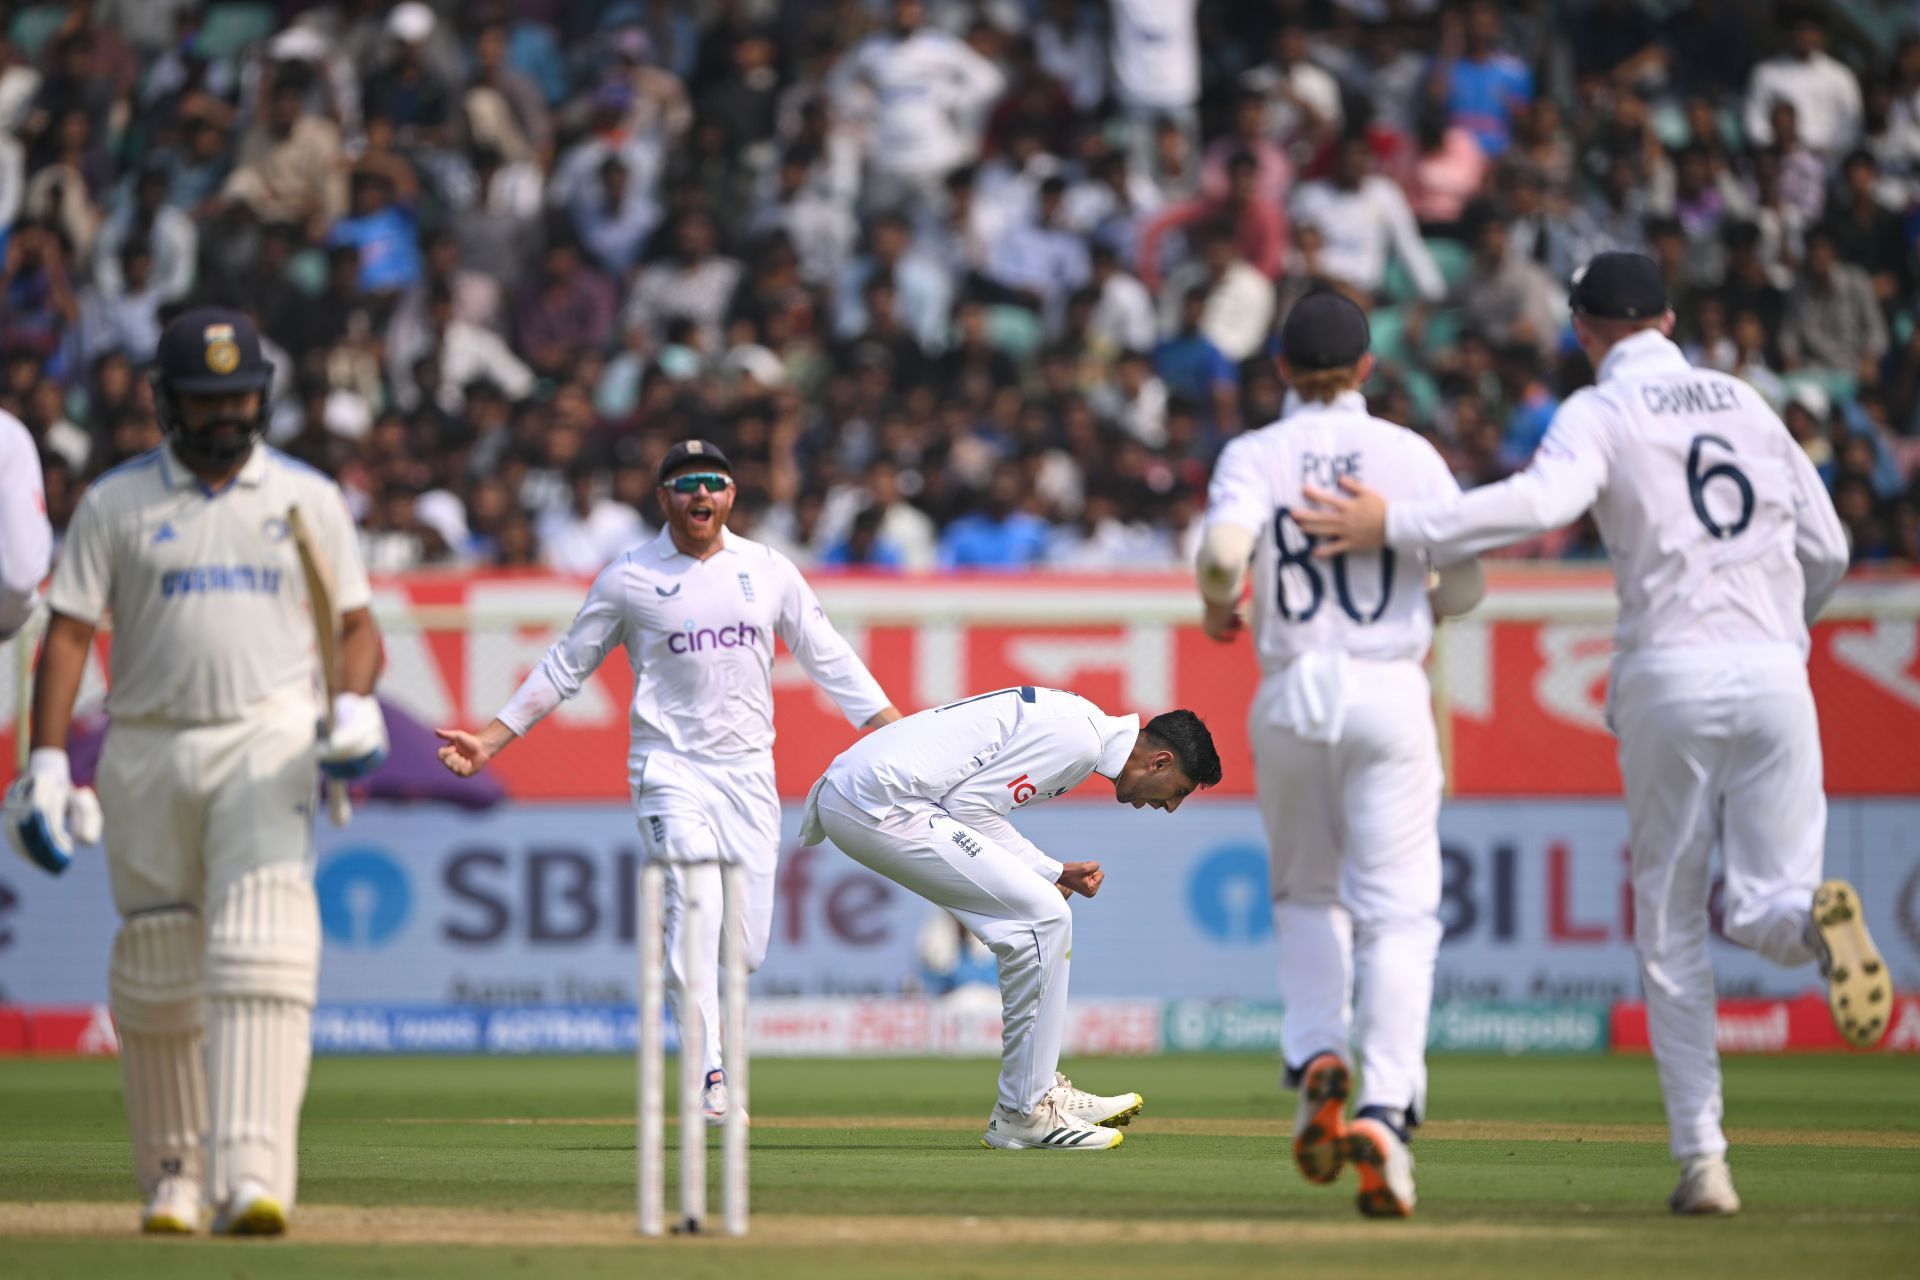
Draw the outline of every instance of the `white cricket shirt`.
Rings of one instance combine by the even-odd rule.
[[[34,439],[19,418],[0,410],[0,641],[19,631],[38,604],[40,586],[49,568],[52,546],[51,530],[45,506],[43,475]]]
[[[1298,402],[1276,423],[1234,438],[1218,458],[1210,484],[1206,523],[1235,526],[1255,532],[1252,597],[1253,636],[1262,671],[1273,675],[1307,652],[1343,652],[1369,661],[1422,660],[1430,644],[1433,624],[1426,592],[1429,557],[1424,552],[1384,549],[1317,560],[1311,552],[1315,544],[1292,517],[1305,504],[1304,486],[1338,493],[1340,477],[1350,476],[1386,494],[1393,504],[1459,494],[1457,483],[1433,446],[1415,432],[1366,414],[1364,397],[1355,390],[1324,404]]]
[[[845,639],[833,627],[794,563],[768,546],[722,531],[722,548],[704,561],[682,554],[665,531],[629,550],[600,573],[565,636],[555,642],[497,718],[521,736],[564,698],[573,697],[614,646],[625,647],[633,674],[630,764],[656,748],[707,760],[770,757],[774,736],[771,672],[775,635],[786,644],[811,680],[858,726],[889,705],[887,696]]]
[[[968,122],[1004,92],[1005,80],[998,68],[957,37],[937,29],[923,28],[903,40],[890,34],[870,37],[847,56],[848,64],[835,70],[835,84],[858,80],[870,86],[877,101],[869,154],[872,166],[888,173],[942,173],[972,158],[977,146]]]
[[[1022,686],[991,692],[908,716],[867,735],[835,759],[822,778],[871,815],[880,816],[904,802],[929,802],[1008,850],[1052,883],[1057,882],[1062,866],[1019,833],[1006,818],[1012,810],[1054,798],[1080,784],[1095,772],[1112,779],[1121,771],[1141,730],[1137,714],[1111,718],[1084,697],[1056,689]],[[823,840],[810,795],[800,837],[809,844]]]
[[[1111,51],[1116,88],[1123,103],[1148,107],[1179,108],[1192,106],[1200,96],[1200,64],[1196,19],[1198,0],[1115,0],[1111,7],[1112,23]]]
[[[1475,552],[1565,525],[1591,507],[1610,557],[1620,604],[1616,651],[1775,644],[1809,651],[1808,626],[1838,586],[1849,560],[1846,536],[1818,474],[1775,413],[1749,384],[1728,375],[1690,366],[1676,346],[1658,332],[1642,331],[1616,344],[1601,363],[1596,386],[1580,390],[1561,407],[1529,468],[1506,481],[1436,501],[1389,504],[1386,540],[1395,546]]]
[[[63,545],[48,600],[51,609],[91,625],[113,616],[108,711],[113,719],[205,724],[239,720],[256,703],[292,690],[319,690],[313,631],[304,581],[284,517],[297,504],[332,574],[336,608],[343,613],[369,605],[370,592],[351,517],[338,486],[326,475],[258,443],[233,480],[218,492],[209,489],[164,445],[103,474],[83,493]]]

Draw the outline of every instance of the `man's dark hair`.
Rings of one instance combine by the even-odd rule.
[[[1183,773],[1199,787],[1210,787],[1219,783],[1223,774],[1220,759],[1210,732],[1203,721],[1193,711],[1181,709],[1160,714],[1147,723],[1142,732],[1157,744],[1172,752]]]

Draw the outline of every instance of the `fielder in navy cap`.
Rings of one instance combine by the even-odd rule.
[[[274,368],[264,355],[258,332],[245,314],[221,307],[200,307],[183,312],[168,324],[160,340],[151,377],[157,414],[181,460],[197,473],[223,473],[245,461],[267,423],[267,394]]]
[[[1281,355],[1286,364],[1295,370],[1310,371],[1344,368],[1357,363],[1369,353],[1370,329],[1365,313],[1343,294],[1327,291],[1308,295],[1295,305],[1283,325],[1281,336]]]
[[[1661,316],[1669,309],[1669,303],[1664,279],[1656,261],[1640,253],[1610,251],[1598,254],[1574,275],[1570,303],[1572,310],[1581,315],[1607,319],[1641,320]]]
[[[715,471],[731,475],[730,461],[718,446],[707,440],[693,439],[680,442],[672,446],[661,462],[658,473],[659,483],[664,484],[677,472],[686,469]]]

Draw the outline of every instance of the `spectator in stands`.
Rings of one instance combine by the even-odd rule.
[[[1472,0],[1459,15],[1448,9],[1441,14],[1440,52],[1430,72],[1427,94],[1447,103],[1454,123],[1470,130],[1486,154],[1497,159],[1505,153],[1510,141],[1514,116],[1534,100],[1533,74],[1523,61],[1501,49],[1501,12],[1491,0]]]
[[[1294,222],[1316,225],[1325,244],[1319,255],[1319,267],[1326,275],[1366,294],[1378,294],[1384,281],[1390,253],[1397,255],[1423,298],[1435,302],[1445,294],[1445,281],[1419,233],[1412,211],[1398,185],[1376,172],[1372,148],[1364,135],[1351,135],[1341,141],[1332,178],[1306,183],[1296,189],[1293,213]]]
[[[624,324],[645,328],[657,338],[666,320],[680,318],[694,322],[706,346],[718,342],[722,323],[744,268],[738,260],[718,253],[718,231],[710,215],[691,210],[680,217],[673,233],[674,257],[642,270],[623,316]]]
[[[608,471],[583,458],[575,462],[568,476],[568,501],[565,507],[547,511],[535,524],[544,562],[558,571],[589,576],[597,573],[623,552],[652,535],[636,510],[610,497]]]
[[[1828,159],[1836,158],[1857,143],[1863,113],[1860,86],[1852,70],[1826,52],[1825,20],[1818,6],[1808,3],[1781,5],[1780,20],[1791,40],[1790,51],[1755,66],[1748,86],[1743,118],[1746,135],[1753,145],[1766,146],[1776,142],[1774,104],[1785,101],[1794,108],[1805,144]]]
[[[1521,344],[1532,346],[1544,356],[1558,348],[1566,314],[1566,298],[1563,289],[1549,273],[1531,258],[1510,253],[1511,227],[1494,206],[1482,201],[1470,207],[1464,220],[1474,252],[1467,274],[1458,287],[1452,301],[1462,309],[1465,320],[1498,348]]]
[[[939,548],[939,565],[946,569],[1016,569],[1040,563],[1045,557],[1049,534],[1047,522],[1025,508],[1028,498],[1027,485],[1020,468],[1011,462],[996,466],[978,509],[953,521],[943,533]]]
[[[151,271],[150,286],[168,303],[185,297],[193,287],[197,265],[198,229],[189,214],[167,203],[169,184],[165,170],[151,166],[141,171],[134,182],[132,201],[119,204],[107,217],[94,243],[92,269],[96,282],[108,290],[119,288],[120,256],[127,247],[137,242],[149,251]]]
[[[347,209],[343,144],[336,124],[306,111],[304,103],[311,76],[307,63],[267,64],[262,71],[261,113],[239,140],[236,166],[220,192],[221,202],[245,204],[262,221],[287,221],[316,226],[329,226]]]
[[[1785,303],[1785,318],[1779,342],[1789,370],[1806,368],[1869,383],[1877,381],[1879,360],[1888,352],[1889,335],[1870,280],[1863,270],[1839,260],[1834,233],[1823,226],[1809,232],[1806,242],[1806,262]]]
[[[830,86],[844,114],[867,119],[871,133],[866,156],[868,204],[877,210],[934,208],[948,173],[975,158],[978,142],[964,123],[969,117],[981,115],[1006,87],[1003,72],[964,42],[926,23],[924,0],[893,0],[890,31],[875,35],[846,55],[834,70]]]
[[[1131,159],[1135,169],[1158,173],[1173,153],[1162,145],[1161,136],[1169,130],[1184,144],[1180,151],[1189,158],[1198,151],[1200,72],[1197,27],[1198,0],[1110,0],[1112,88],[1127,124]]]
[[[1139,250],[1142,280],[1151,288],[1158,289],[1163,278],[1164,239],[1170,232],[1195,230],[1212,223],[1227,225],[1243,259],[1269,280],[1276,278],[1284,265],[1288,246],[1285,210],[1260,198],[1258,161],[1248,152],[1236,152],[1227,161],[1227,186],[1219,195],[1202,197],[1174,204],[1153,217],[1142,231]]]

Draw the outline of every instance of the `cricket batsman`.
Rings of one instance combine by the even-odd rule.
[[[1138,715],[1108,716],[1086,698],[1061,690],[1023,686],[999,690],[915,714],[862,740],[836,758],[808,795],[800,835],[804,845],[830,839],[847,856],[948,911],[997,957],[1003,1010],[1003,1048],[997,1100],[980,1145],[1003,1150],[1101,1151],[1122,1145],[1121,1126],[1144,1105],[1137,1092],[1103,1097],[1077,1088],[1057,1069],[1066,1030],[1068,967],[1072,946],[1071,893],[1094,897],[1105,877],[1097,861],[1058,862],[1027,839],[1007,819],[1012,810],[1056,798],[1097,773],[1111,781],[1117,802],[1173,813],[1194,790],[1219,783],[1222,768],[1208,728],[1192,711],[1172,710],[1143,723]]]
[[[729,458],[712,442],[691,439],[672,446],[658,470],[658,496],[667,524],[657,537],[629,550],[600,573],[573,622],[494,719],[478,733],[441,728],[440,760],[456,776],[470,776],[580,689],[615,646],[625,647],[633,675],[629,768],[636,817],[646,856],[666,863],[668,990],[677,1008],[685,987],[678,931],[687,892],[710,904],[722,899],[720,861],[742,863],[749,897],[745,917],[749,970],[758,970],[769,944],[780,835],[780,809],[773,766],[772,663],[776,635],[853,725],[870,729],[900,718],[900,713],[825,613],[794,563],[773,549],[726,531],[735,493]],[[704,912],[702,953],[710,957],[696,998],[707,1028],[721,1029],[718,958],[723,912]],[[719,1034],[710,1034],[702,1112],[717,1126],[729,1107]]]
[[[4,826],[16,849],[51,875],[65,870],[75,845],[98,840],[103,815],[113,901],[122,919],[109,964],[110,1005],[119,1030],[125,1102],[147,1233],[193,1233],[210,1207],[215,1233],[276,1235],[285,1231],[295,1198],[298,1120],[307,1078],[321,936],[311,873],[315,759],[333,777],[360,777],[384,759],[388,736],[372,691],[382,653],[350,513],[331,479],[260,444],[270,369],[251,321],[235,311],[206,307],[181,314],[163,332],[152,382],[167,443],[100,476],[79,501],[49,591],[50,618],[33,699],[30,766],[5,795]],[[342,625],[340,688],[330,734],[322,738],[315,633],[286,514],[297,505],[335,574]],[[73,788],[64,743],[95,629],[111,615],[110,722],[93,791]]]

